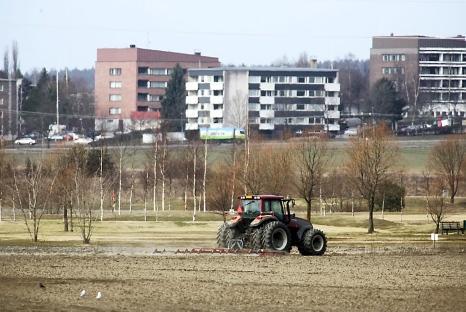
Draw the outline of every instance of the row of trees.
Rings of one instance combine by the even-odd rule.
[[[334,158],[334,152],[323,139],[307,138],[303,141],[277,147],[269,144],[252,144],[247,139],[244,145],[231,145],[220,159],[217,154],[215,162],[209,161],[210,146],[205,142],[194,142],[182,148],[170,148],[163,137],[153,145],[142,160],[135,160],[140,153],[133,146],[117,145],[112,156],[104,145],[91,149],[77,147],[20,165],[0,151],[0,221],[2,217],[2,207],[8,206],[16,219],[16,211],[20,211],[34,242],[38,239],[41,218],[45,214],[63,214],[64,231],[73,231],[76,223],[85,242],[90,242],[94,220],[104,220],[104,213],[111,207],[113,215],[120,214],[123,208],[130,214],[137,205],[147,221],[148,212],[152,209],[157,221],[159,211],[170,210],[175,205],[186,210],[192,210],[194,220],[199,212],[210,210],[224,211],[233,208],[239,194],[256,194],[267,193],[288,195],[303,199],[306,204],[306,216],[310,220],[315,209],[313,204],[317,199],[320,209],[337,211],[349,204],[354,212],[355,201],[363,200],[369,213],[368,233],[374,232],[373,212],[378,206],[385,210],[403,209],[405,192],[403,175],[399,170],[398,149],[391,140],[385,127],[377,127],[364,130],[361,137],[352,139],[347,151],[346,162],[337,164]],[[427,211],[438,226],[444,217],[448,202],[453,203],[462,185],[466,171],[466,146],[463,139],[452,137],[433,148],[424,175],[424,190]]]

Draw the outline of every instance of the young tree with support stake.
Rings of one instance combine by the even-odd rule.
[[[389,177],[390,172],[394,167],[397,154],[397,147],[388,141],[388,128],[381,126],[368,128],[363,129],[363,136],[352,139],[350,146],[347,152],[349,158],[345,165],[345,170],[348,177],[352,184],[362,197],[366,200],[369,212],[368,227],[368,233],[370,234],[374,232],[373,212],[374,210],[376,195],[381,183]]]

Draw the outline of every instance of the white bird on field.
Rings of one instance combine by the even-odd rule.
[[[86,292],[84,289],[80,292],[80,296],[81,298],[85,296]]]
[[[98,299],[102,298],[102,293],[99,291],[97,294],[96,299]]]

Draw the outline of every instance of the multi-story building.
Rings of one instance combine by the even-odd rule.
[[[173,68],[178,64],[185,69],[191,67],[216,67],[220,65],[218,58],[203,56],[199,53],[187,54],[137,48],[132,44],[129,48],[112,48],[98,49],[95,70],[95,108],[96,120],[95,127],[97,131],[134,130],[157,126],[160,115],[161,106],[160,102],[163,96]]]
[[[386,36],[384,37],[374,37],[370,57],[370,86],[383,77],[396,81],[400,91],[408,96],[408,101],[412,101],[417,97],[418,105],[425,112],[430,112],[436,115],[464,116],[466,109],[466,42],[465,37],[460,36],[452,38],[438,38],[419,36]]]
[[[245,128],[248,122],[251,130],[277,136],[282,131],[339,131],[340,105],[338,74],[337,70],[307,68],[221,68],[207,69],[189,69],[186,87],[187,92],[186,103],[186,131],[202,128],[239,127]]]
[[[0,79],[0,136],[6,139],[11,139],[16,136],[17,130],[16,128],[17,124],[17,112],[18,108],[17,97],[18,90],[17,89],[17,81],[14,79]]]

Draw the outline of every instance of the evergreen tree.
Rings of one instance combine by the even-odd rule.
[[[397,90],[395,84],[391,81],[385,78],[382,78],[376,82],[371,91],[370,98],[371,105],[374,113],[389,114],[395,114],[400,115],[404,105],[404,101]]]
[[[161,103],[162,107],[162,117],[164,120],[162,126],[164,131],[182,131],[185,115],[185,98],[186,100],[185,88],[184,71],[178,63],[174,68],[169,82],[168,83],[165,95]]]

